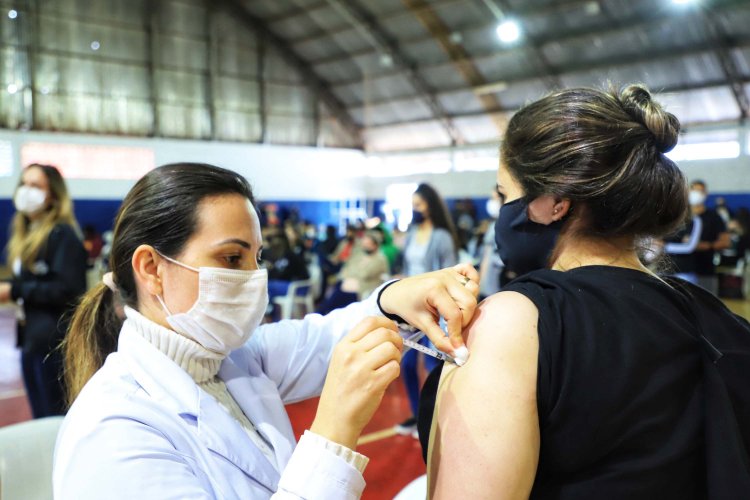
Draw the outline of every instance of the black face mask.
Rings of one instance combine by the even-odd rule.
[[[416,224],[421,224],[426,220],[423,212],[418,211],[414,210],[413,213],[412,218],[412,222]]]
[[[563,223],[562,221],[557,221],[547,225],[534,222],[528,219],[528,207],[529,199],[521,198],[503,205],[495,224],[495,240],[500,257],[508,269],[520,275],[539,269],[547,267]]]

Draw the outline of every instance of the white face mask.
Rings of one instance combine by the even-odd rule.
[[[44,208],[47,196],[45,191],[35,187],[21,185],[17,190],[14,197],[14,203],[15,207],[18,211],[28,215],[34,214]]]
[[[489,198],[486,204],[486,210],[490,218],[497,219],[499,215],[501,207],[501,204],[499,200],[493,198]]]
[[[706,196],[702,191],[692,190],[689,193],[689,204],[692,206],[700,206],[704,204],[706,199]]]
[[[198,299],[188,312],[171,314],[162,296],[156,296],[167,315],[166,320],[175,331],[195,341],[208,350],[225,355],[245,344],[262,320],[268,304],[267,271],[263,269],[252,271],[233,270],[221,268],[205,267],[195,268],[165,256],[166,260],[190,270],[199,273],[199,286]]]

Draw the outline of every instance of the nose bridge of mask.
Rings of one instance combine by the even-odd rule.
[[[261,269],[250,271],[235,270],[219,268],[209,268],[201,267],[199,277],[199,301],[212,302],[218,301],[227,304],[245,304],[244,298],[255,290],[255,282],[260,280],[267,281],[267,270]]]

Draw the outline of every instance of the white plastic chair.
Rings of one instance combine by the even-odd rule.
[[[286,295],[274,298],[273,302],[280,307],[280,320],[292,319],[296,306],[302,306],[305,310],[303,316],[314,311],[314,283],[312,279],[291,281],[288,289]],[[306,288],[305,293],[301,294],[298,290]]]
[[[0,428],[0,499],[49,500],[53,498],[52,487],[52,470],[54,449],[57,436],[63,417],[50,417],[29,421]]]

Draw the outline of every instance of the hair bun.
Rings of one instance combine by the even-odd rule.
[[[646,127],[653,136],[658,150],[662,153],[672,150],[677,143],[680,129],[680,124],[675,115],[666,111],[658,102],[654,101],[648,89],[642,85],[634,84],[626,87],[620,92],[620,100],[625,110],[637,121]]]

